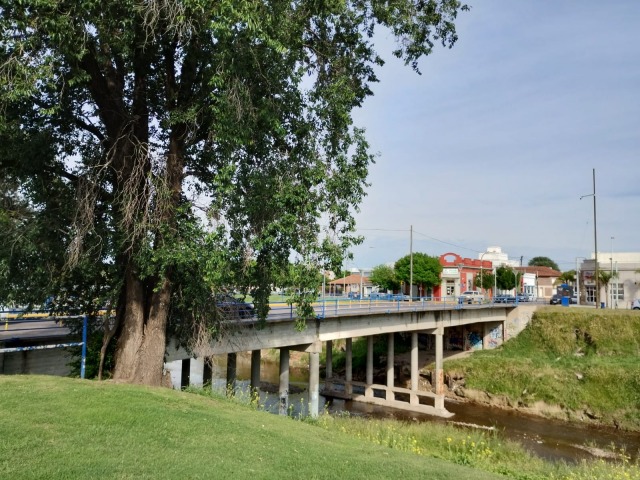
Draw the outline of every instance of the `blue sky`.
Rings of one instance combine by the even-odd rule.
[[[377,161],[370,169],[368,194],[356,216],[358,233],[366,238],[361,246],[352,248],[354,259],[345,266],[363,268],[394,261],[409,253],[410,225],[414,227],[413,250],[436,256],[451,251],[474,259],[489,246],[499,246],[513,258],[551,257],[564,271],[575,267],[576,257],[589,257],[594,249],[592,197],[582,198],[593,192],[592,169],[596,169],[598,251],[640,251],[640,26],[640,1],[479,0],[470,2],[472,11],[460,14],[457,24],[459,39],[451,51],[441,47],[420,63],[421,76],[390,55],[393,38],[379,34],[376,43],[387,64],[377,71],[381,82],[373,86],[374,94],[356,114],[356,122],[365,128]]]

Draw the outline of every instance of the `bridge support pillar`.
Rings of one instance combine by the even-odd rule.
[[[392,390],[395,384],[394,373],[394,333],[389,333],[388,336],[387,366],[387,380],[386,401],[395,401],[395,395]]]
[[[319,412],[319,360],[320,354],[317,352],[310,352],[309,355],[309,415],[314,418],[318,416]]]
[[[288,400],[289,378],[289,348],[281,348],[280,351],[279,380],[279,415],[287,415],[288,411]]]
[[[411,332],[411,385],[410,404],[415,405],[419,404],[419,399],[415,392],[417,392],[419,387],[418,383],[419,377],[419,359],[418,336],[418,331]]]
[[[434,400],[434,407],[438,410],[445,410],[444,403],[444,384],[443,361],[443,328],[438,328],[435,333],[435,392],[436,396]]]
[[[201,387],[204,385],[204,379],[205,359],[202,357],[191,359],[190,364],[190,377],[189,384],[194,386]]]
[[[234,397],[235,393],[237,374],[237,355],[234,351],[234,353],[228,353],[227,356],[226,383],[227,381],[227,396]]]
[[[251,357],[251,369],[250,390],[251,400],[259,400],[260,376],[261,350],[252,350]]]
[[[352,338],[346,338],[346,346],[345,357],[346,355],[345,364],[345,394],[350,397],[352,394]]]
[[[326,349],[325,382],[325,388],[330,391],[332,383],[331,380],[333,376],[332,369],[332,363],[333,343],[330,339],[326,343]]]
[[[373,389],[370,387],[373,383],[373,353],[374,336],[367,336],[367,348],[366,371],[366,382],[365,397],[373,397]]]

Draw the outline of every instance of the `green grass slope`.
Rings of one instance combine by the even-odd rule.
[[[529,407],[540,403],[559,406],[567,419],[578,418],[640,431],[640,316],[638,312],[576,308],[549,307],[536,312],[530,324],[520,335],[494,350],[477,352],[463,360],[445,362],[445,372],[465,375],[465,387],[507,397],[510,405]]]
[[[88,479],[92,478],[137,479],[246,479],[393,479],[489,479],[501,477],[444,461],[394,450],[341,432],[331,431],[259,411],[232,402],[177,391],[55,377],[31,376],[0,376],[0,479]]]

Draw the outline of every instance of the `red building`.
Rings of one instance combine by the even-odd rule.
[[[487,273],[493,273],[493,266],[491,261],[487,260],[481,260],[461,257],[457,254],[449,252],[442,255],[438,258],[443,268],[441,275],[441,285],[434,287],[434,297],[454,296],[458,296],[463,292],[469,290],[475,290],[474,285],[474,280],[476,276],[484,271]],[[491,290],[485,290],[477,288],[485,293],[485,296],[491,296]]]

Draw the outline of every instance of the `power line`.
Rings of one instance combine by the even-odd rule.
[[[450,242],[445,241],[422,233],[415,230],[414,231],[414,232],[427,238],[447,245],[466,250],[471,251],[475,253],[482,253],[482,251],[481,250],[477,250],[467,247]]]

